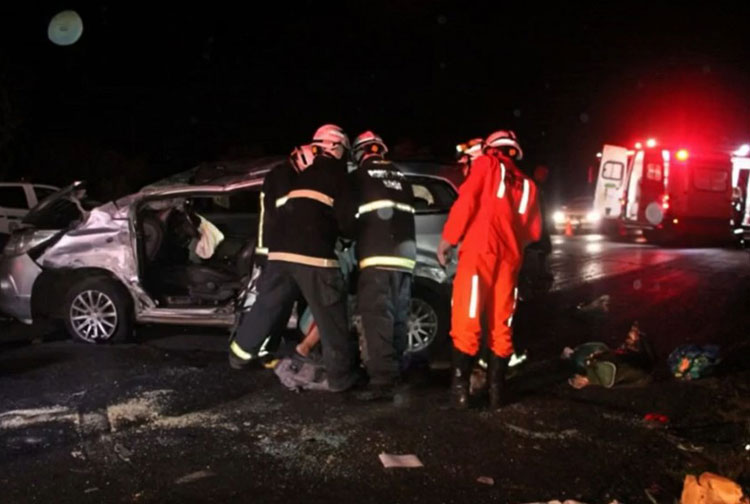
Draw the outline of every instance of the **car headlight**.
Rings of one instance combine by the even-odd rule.
[[[555,211],[553,215],[553,220],[556,224],[560,224],[564,223],[566,219],[566,214],[562,211]]]
[[[25,254],[34,248],[44,243],[56,235],[60,231],[48,230],[25,230],[27,231],[16,232],[11,235],[2,253],[7,256],[15,256]]]
[[[590,211],[586,216],[586,220],[591,223],[596,223],[600,221],[601,219],[601,215],[596,211]]]

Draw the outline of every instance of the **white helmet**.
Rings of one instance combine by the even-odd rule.
[[[512,159],[521,160],[523,156],[523,153],[516,136],[514,132],[510,130],[498,130],[489,135],[484,145],[484,151],[490,148],[494,148],[501,149],[507,153]]]
[[[314,154],[312,145],[307,144],[294,148],[290,155],[290,160],[295,170],[299,173],[308,168],[313,163],[315,155]]]
[[[484,146],[484,140],[481,138],[474,138],[465,143],[460,144],[456,146],[458,160],[465,158],[469,162],[474,160],[481,155],[482,155]]]
[[[349,138],[341,127],[333,124],[327,124],[318,128],[313,136],[312,145],[315,150],[320,150],[324,153],[338,159],[342,159],[346,151],[350,149],[350,145]]]
[[[388,148],[380,136],[371,131],[367,131],[357,136],[352,147],[352,157],[354,158],[355,162],[359,164],[367,158],[375,155],[382,157],[388,152]]]

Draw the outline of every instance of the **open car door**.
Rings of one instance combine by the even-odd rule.
[[[622,206],[621,202],[625,194],[627,183],[628,150],[624,147],[604,144],[594,200],[594,210],[600,214],[603,219],[616,219],[620,217]]]

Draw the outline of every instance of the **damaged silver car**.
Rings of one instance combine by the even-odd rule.
[[[88,343],[123,341],[131,335],[136,324],[162,324],[233,327],[238,312],[252,300],[253,262],[260,209],[258,195],[265,175],[284,158],[266,158],[243,163],[205,164],[120,199],[98,206],[87,202],[84,182],[71,184],[32,210],[9,239],[0,262],[0,311],[28,324],[39,319],[61,319],[72,337]],[[435,252],[448,211],[456,197],[456,186],[461,173],[452,165],[410,162],[397,163],[412,181],[415,197],[418,254],[409,331],[409,351],[430,355],[448,339],[450,277],[435,261]],[[207,260],[195,255],[196,231],[204,219],[214,225],[224,237]]]

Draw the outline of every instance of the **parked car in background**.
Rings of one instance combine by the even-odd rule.
[[[2,247],[7,240],[8,236],[20,223],[22,219],[28,212],[33,207],[50,195],[60,190],[55,186],[34,184],[23,182],[0,182],[0,247]]]
[[[555,232],[562,233],[570,230],[575,233],[594,233],[598,232],[601,221],[601,215],[593,208],[594,198],[590,196],[585,196],[572,199],[566,204],[561,206],[554,211],[552,216]]]

